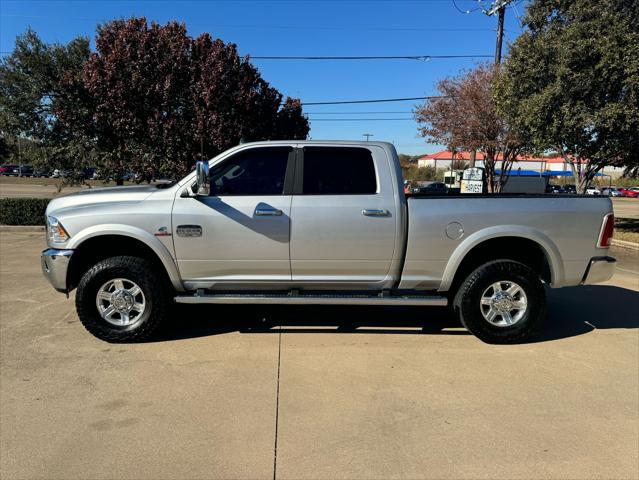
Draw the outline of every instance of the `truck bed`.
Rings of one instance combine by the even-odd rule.
[[[452,282],[454,273],[466,254],[477,245],[497,237],[511,236],[528,239],[537,243],[543,248],[551,270],[553,287],[576,285],[580,283],[590,258],[602,254],[596,245],[604,216],[612,211],[612,203],[608,197],[588,196],[536,194],[506,194],[502,195],[470,194],[450,196],[419,195],[407,195],[408,228],[405,261],[401,277],[400,289],[435,289],[446,292]]]

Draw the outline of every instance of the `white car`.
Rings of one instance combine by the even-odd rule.
[[[601,195],[601,191],[595,187],[590,187],[586,189],[586,194],[589,195]]]
[[[606,187],[601,189],[601,194],[606,196],[617,197],[621,197],[622,193],[615,187]]]

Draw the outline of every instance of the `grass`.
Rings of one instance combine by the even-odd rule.
[[[632,242],[639,243],[639,219],[619,218],[615,218],[615,228],[614,239]]]

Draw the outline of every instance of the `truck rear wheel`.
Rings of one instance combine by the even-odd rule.
[[[102,260],[87,271],[80,280],[76,294],[76,309],[81,322],[88,331],[98,338],[112,343],[145,341],[151,337],[161,323],[170,305],[170,292],[162,277],[148,260],[130,256],[118,256]]]
[[[468,276],[457,291],[454,301],[454,307],[464,327],[484,342],[498,344],[510,344],[526,342],[536,334],[545,317],[545,290],[538,274],[526,265],[512,260],[496,260],[480,266]]]

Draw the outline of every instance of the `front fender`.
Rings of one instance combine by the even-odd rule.
[[[546,234],[539,230],[530,227],[519,225],[500,225],[486,228],[478,231],[469,236],[459,244],[450,257],[445,269],[439,291],[447,291],[450,287],[459,266],[468,253],[475,247],[485,241],[501,237],[515,237],[526,238],[539,244],[544,252],[550,268],[552,285],[556,287],[562,286],[564,281],[564,272],[562,258],[560,252],[555,244]]]
[[[162,263],[174,288],[179,291],[185,291],[174,259],[167,247],[156,237],[141,228],[123,224],[101,224],[85,228],[71,237],[65,247],[67,249],[76,249],[85,241],[91,238],[107,235],[116,235],[130,237],[142,242],[152,249]]]

